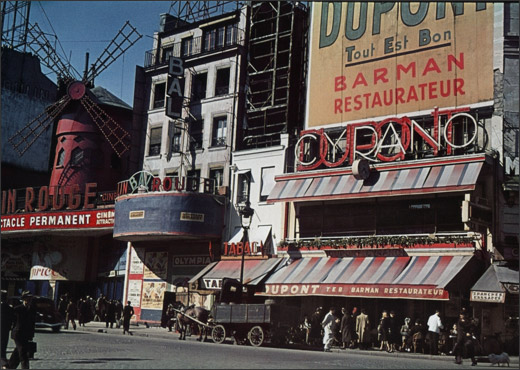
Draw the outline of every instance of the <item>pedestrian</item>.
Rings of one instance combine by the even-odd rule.
[[[308,315],[304,315],[304,320],[302,326],[302,328],[305,334],[305,343],[308,345],[310,345],[310,339],[311,327],[311,323],[308,317]]]
[[[101,294],[98,298],[96,302],[95,310],[96,312],[94,319],[94,321],[101,321],[99,322],[105,321],[105,306],[106,302],[105,298],[103,294]]]
[[[324,331],[323,337],[324,351],[327,352],[331,352],[331,346],[334,339],[332,330],[332,326],[336,318],[335,315],[335,308],[331,307],[329,311],[322,320],[321,325]]]
[[[108,300],[107,300],[105,304],[105,310],[106,308],[105,314],[105,318],[106,328],[110,327],[112,329],[116,319],[115,316],[115,308],[114,301]]]
[[[311,325],[310,338],[311,344],[316,345],[318,345],[322,339],[322,330],[321,323],[323,319],[324,315],[323,314],[323,309],[321,306],[316,308],[315,312],[312,314],[311,319]]]
[[[65,329],[68,329],[69,325],[69,322],[72,322],[73,329],[76,330],[76,322],[75,322],[77,315],[77,306],[73,299],[70,299],[70,300],[67,306],[66,313],[66,320]]]
[[[85,297],[84,297],[79,301],[78,314],[78,320],[79,326],[81,326],[85,327],[85,325],[89,320],[90,322],[89,318],[90,306]]]
[[[14,311],[11,305],[9,305],[7,298],[7,291],[2,289],[1,294],[1,359],[0,359],[2,368],[7,365],[7,346],[9,339],[9,334],[11,330],[13,324],[14,316]]]
[[[16,369],[20,363],[22,369],[29,369],[29,350],[30,352],[29,342],[33,339],[35,330],[35,312],[30,303],[31,295],[29,291],[23,291],[21,298],[23,303],[13,308],[14,318],[14,324],[11,333],[11,337],[15,343],[15,348],[12,353],[6,366],[8,369]]]
[[[123,308],[122,304],[120,300],[114,300],[115,313],[116,321],[116,327],[118,330],[121,326],[122,320],[121,322]]]
[[[472,337],[472,330],[473,330],[471,321],[467,316],[466,312],[461,312],[459,315],[459,319],[457,323],[457,341],[453,350],[455,357],[455,364],[462,364],[463,357],[470,358],[472,362],[472,366],[476,366],[477,362],[475,358],[475,350]]]
[[[66,318],[66,314],[68,302],[68,296],[65,294],[64,294],[60,296],[60,299],[58,305],[58,310],[60,314],[61,318],[61,319],[63,322]]]
[[[390,322],[388,314],[386,310],[382,312],[382,314],[378,328],[378,334],[380,341],[380,351],[386,350],[387,352],[391,352],[391,349],[388,341],[389,339],[389,332]]]
[[[354,342],[356,338],[355,327],[356,325],[354,315],[344,308],[342,308],[343,316],[341,320],[342,349],[350,348],[354,348]]]
[[[356,332],[358,339],[360,349],[367,349],[370,341],[369,329],[370,325],[369,317],[366,313],[366,309],[361,307],[361,313],[356,318]]]
[[[128,301],[124,308],[123,309],[123,315],[122,313],[123,321],[123,333],[124,335],[127,331],[129,335],[133,335],[133,333],[129,331],[130,321],[131,319],[134,314],[134,310],[132,306],[131,305],[131,301]]]
[[[440,311],[437,309],[434,314],[430,316],[427,322],[429,339],[430,343],[430,355],[438,355],[438,345],[440,330],[444,328],[440,316]]]
[[[401,341],[400,330],[400,326],[398,322],[398,320],[395,314],[395,310],[390,312],[389,323],[389,328],[388,333],[389,335],[388,340],[390,347],[390,352],[392,352],[397,351],[397,347],[400,343]]]
[[[416,353],[420,350],[424,353],[424,345],[425,329],[420,318],[416,318],[415,322],[410,331],[409,346],[411,348],[413,348],[413,352]]]
[[[400,350],[402,352],[410,352],[409,341],[410,334],[411,330],[410,323],[411,319],[407,316],[404,320],[404,324],[401,327],[400,331],[402,342]]]

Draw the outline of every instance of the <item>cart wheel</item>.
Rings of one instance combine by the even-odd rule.
[[[261,326],[254,326],[248,333],[248,339],[251,345],[257,347],[261,346],[263,344],[264,340],[265,337],[264,332]]]
[[[226,331],[223,325],[215,325],[217,326],[213,327],[211,335],[214,342],[219,344],[223,343],[226,337]]]

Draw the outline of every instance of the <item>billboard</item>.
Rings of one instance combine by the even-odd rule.
[[[429,110],[435,108],[464,106],[493,101],[493,3],[440,3],[348,2],[323,2],[313,4],[311,16],[310,56],[306,124],[307,128],[330,126],[352,121]]]

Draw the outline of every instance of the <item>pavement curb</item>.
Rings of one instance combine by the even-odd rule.
[[[333,347],[331,350],[332,353],[345,353],[368,354],[371,356],[386,356],[442,361],[447,361],[454,362],[454,357],[451,355],[432,355],[419,353],[401,352],[394,352],[390,353],[376,349],[361,350],[359,349],[344,349]],[[165,328],[157,326],[151,326],[147,327],[143,324],[137,325],[130,325],[130,330],[134,336],[153,338],[161,338],[166,339],[179,340],[179,334],[175,331],[170,332]],[[77,331],[88,332],[102,334],[123,335],[123,328],[106,328],[106,324],[102,322],[90,322],[83,326],[78,326]],[[320,349],[313,347],[307,347],[300,345],[289,345],[287,349],[301,350],[320,351]],[[510,356],[510,366],[519,367],[519,356]],[[489,364],[489,361],[485,355],[477,358],[479,363]],[[186,339],[195,341],[199,336],[193,336]],[[469,365],[471,360],[467,359],[463,362]],[[71,328],[61,330],[73,331]]]

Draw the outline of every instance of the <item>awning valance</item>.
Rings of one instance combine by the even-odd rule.
[[[435,193],[474,190],[479,175],[484,161],[467,161],[469,162],[441,164],[437,162],[433,165],[402,168],[377,168],[372,170],[368,178],[364,180],[355,178],[353,174],[348,172],[341,174],[326,172],[312,176],[305,176],[301,174],[282,176],[276,179],[276,183],[267,200],[268,202],[289,201],[305,201],[343,199],[417,194],[424,193]]]
[[[505,301],[506,293],[515,294],[519,294],[519,273],[518,269],[511,268],[504,263],[499,262],[491,265],[471,289],[471,295],[470,300],[476,302],[504,303]]]
[[[241,265],[241,260],[224,260],[212,263],[212,266],[203,272],[199,273],[197,279],[193,278],[190,282],[193,282],[200,279],[201,283],[198,288],[201,289],[220,290],[222,285],[222,279],[227,278],[240,279]],[[257,285],[267,278],[268,274],[287,259],[285,258],[271,258],[267,259],[244,259],[244,265],[243,276],[244,284],[249,285]]]
[[[421,256],[417,257],[352,257],[344,258],[322,257],[305,257],[293,261],[272,274],[265,282],[265,291],[259,294],[274,296],[345,296],[355,297],[425,299],[448,300],[450,295],[444,287],[458,274],[471,258],[471,256]]]

